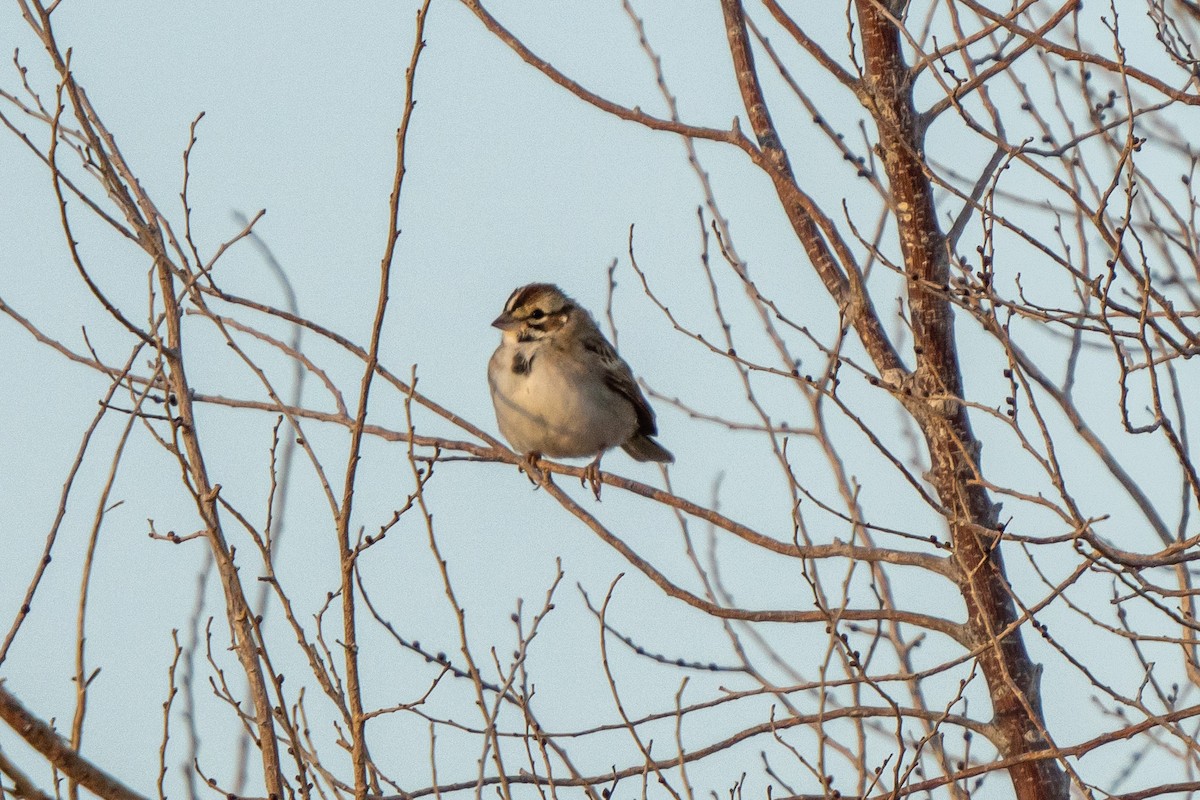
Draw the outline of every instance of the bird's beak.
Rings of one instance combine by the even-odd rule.
[[[491,323],[492,326],[505,331],[514,329],[521,324],[513,315],[508,312],[504,312]]]

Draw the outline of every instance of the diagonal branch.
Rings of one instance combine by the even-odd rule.
[[[721,0],[726,26],[726,31],[736,77],[747,114],[761,149],[761,156],[753,160],[772,180],[783,209],[816,272],[853,327],[878,370],[889,383],[899,384],[905,370],[900,358],[885,332],[852,253],[832,222],[798,183],[769,111],[751,50],[744,11],[740,0]]]
[[[586,102],[603,111],[623,120],[635,122],[651,129],[676,133],[689,138],[702,139],[732,144],[752,154],[755,147],[736,126],[729,130],[708,128],[660,118],[646,113],[637,107],[629,108],[605,98],[587,89],[533,52],[516,36],[507,29],[476,0],[461,0],[466,7],[477,16],[489,31],[514,51],[521,59],[541,72],[552,81]]]
[[[149,800],[145,797],[131,789],[114,777],[80,755],[46,723],[31,712],[0,682],[0,718],[31,747],[38,752],[51,764],[69,778],[105,800]]]

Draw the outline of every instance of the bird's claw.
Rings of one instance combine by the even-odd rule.
[[[601,487],[602,485],[599,468],[600,458],[598,457],[586,467],[581,478],[581,486],[590,484],[590,487],[596,500],[600,502],[601,496]]]
[[[525,454],[518,466],[519,471],[525,474],[531,483],[537,488],[541,485],[534,476],[534,471],[541,472],[537,462],[541,459],[541,454],[537,452],[530,452]]]
[[[524,474],[536,488],[540,487],[540,482],[535,474],[549,478],[540,466],[541,454],[535,451],[524,454],[518,465],[518,470]],[[596,457],[584,470],[581,477],[581,486],[589,486],[597,502],[601,499],[601,492],[602,482],[599,468],[600,458]]]

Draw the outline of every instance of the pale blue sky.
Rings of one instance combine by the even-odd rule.
[[[550,279],[602,315],[608,264],[618,259],[616,316],[622,354],[654,389],[706,413],[753,421],[735,374],[673,328],[641,291],[625,251],[633,224],[638,262],[679,320],[717,337],[701,266],[696,208],[704,199],[678,138],[611,119],[553,85],[502,45],[459,3],[438,0],[430,14],[418,77],[391,303],[381,357],[399,375],[416,363],[422,392],[495,433],[483,369],[498,337],[488,325],[515,285]],[[257,229],[292,278],[303,314],[365,343],[374,309],[404,77],[412,42],[414,3],[105,3],[65,0],[55,15],[60,43],[73,48],[73,69],[145,186],[181,231],[180,184],[189,123],[204,111],[191,164],[192,228],[206,255],[239,229],[233,215],[267,209]],[[536,608],[561,557],[567,576],[532,660],[548,724],[566,727],[573,703],[606,722],[614,716],[596,661],[596,624],[581,608],[577,582],[597,601],[626,563],[509,466],[442,464],[430,489],[440,540],[479,650],[512,648],[510,616],[519,596]],[[197,523],[179,488],[178,468],[143,431],[134,431],[102,533],[89,618],[88,663],[103,670],[93,686],[84,751],[141,790],[152,791],[172,629],[187,625],[203,545],[149,541],[146,520],[183,534]],[[106,383],[33,343],[10,319],[0,316],[0,374],[11,376],[0,415],[0,617],[7,629],[54,514],[63,478]],[[106,359],[124,360],[128,337],[102,314],[67,260],[47,172],[11,134],[0,134],[0,297],[61,341],[82,348],[81,325]],[[79,558],[123,415],[105,422],[86,463],[34,613],[0,675],[36,712],[66,725],[73,710],[72,651]],[[660,114],[664,108],[631,24],[617,2],[512,2],[487,6],[537,52],[601,95]],[[704,144],[698,148],[743,257],[763,289],[824,337],[836,322],[836,309],[816,280],[766,181],[739,152]],[[676,492],[706,504],[719,474],[723,511],[782,538],[790,537],[787,490],[761,439],[695,420],[659,400],[661,439],[678,457],[670,472]],[[717,4],[655,0],[638,5],[686,121],[721,128],[742,116]],[[412,517],[362,563],[374,597],[410,638],[452,654],[459,650],[419,520]],[[261,522],[273,414],[205,408],[201,419],[210,469],[232,499]],[[337,579],[330,515],[302,458],[298,460],[279,571],[300,596],[306,623]],[[611,612],[647,645],[688,659],[730,661],[718,625],[661,598],[640,574],[624,578]],[[775,119],[788,136],[797,173],[833,214],[844,199],[865,232],[873,230],[875,199],[794,101],[779,93]],[[694,584],[673,515],[610,490],[600,506],[569,480],[566,488],[668,574]],[[92,222],[76,202],[71,207],[82,252],[101,285],[137,321],[146,319],[146,264],[135,249]],[[731,588],[746,607],[809,608],[813,602],[796,564],[780,565],[723,540]],[[851,425],[833,423],[869,510],[925,535],[943,532],[912,496],[872,485],[893,475]],[[402,444],[367,443],[357,523],[375,529],[412,487]],[[363,657],[369,706],[404,702],[435,672],[372,631]],[[201,391],[259,398],[251,378],[203,321],[189,320],[191,378]],[[428,744],[420,727],[383,719],[372,742],[378,758],[413,786],[422,785]],[[778,37],[801,82],[861,153],[860,107]],[[280,293],[254,248],[243,242],[223,256],[215,278],[232,292],[279,303]],[[18,50],[34,87],[49,100],[55,83],[14,4],[0,4],[0,52]],[[984,340],[965,333],[967,379],[980,403],[998,408],[1008,390]],[[679,677],[619,654],[639,711],[669,707]],[[219,773],[233,722],[201,683],[203,759]],[[728,268],[719,277],[740,342],[764,362],[773,358]],[[820,497],[837,500],[825,465],[810,440],[793,439],[798,478]],[[959,618],[960,600],[920,576],[895,590],[921,608]],[[896,408],[862,384],[845,388],[908,456]],[[955,129],[930,133],[964,174],[975,176],[989,154]],[[805,26],[839,57],[846,51],[841,7],[821,4]],[[359,367],[310,335],[305,344],[353,401]],[[1076,715],[1080,694],[1049,697],[1056,733],[1073,742],[1090,730]],[[777,641],[809,679],[825,636],[813,629]],[[808,423],[794,389],[762,383],[778,422]],[[344,432],[310,424],[306,431],[338,480]],[[380,386],[370,407],[373,422],[403,428],[403,397]],[[474,753],[448,735],[439,742],[450,774],[468,777]],[[987,464],[1018,483],[1027,465],[1019,451],[986,450]],[[657,485],[658,470],[614,453],[604,467]],[[222,665],[236,672],[212,584],[209,606]],[[1112,486],[1079,482],[1078,492],[1119,517],[1124,501],[1102,504]],[[903,290],[894,276],[879,268],[872,279],[883,307]],[[842,527],[808,506],[816,537],[847,537]],[[626,741],[582,761],[600,770],[630,752]],[[1128,451],[1130,469],[1153,469],[1157,452],[1149,448]],[[1025,283],[1038,287],[1037,260],[1014,244],[1009,259],[1030,259]],[[472,718],[466,692],[456,691],[442,708]],[[280,381],[288,372],[273,353],[250,347]],[[428,415],[416,418],[421,431],[462,436]],[[32,765],[8,730],[0,730],[0,747]],[[305,403],[331,408],[316,381],[308,380]],[[236,316],[283,337],[287,328],[239,311]],[[796,338],[806,371],[820,369],[817,352]],[[21,93],[12,65],[0,70],[0,88]],[[1028,534],[1051,520],[1026,507]],[[696,698],[724,679],[696,675]],[[762,58],[769,91],[780,92],[779,78]],[[959,249],[970,253],[979,235],[976,225]],[[1178,503],[1173,483],[1154,499]],[[296,659],[285,671],[299,682],[304,667]],[[1153,546],[1141,532],[1129,547]],[[39,144],[49,134],[30,123]]]

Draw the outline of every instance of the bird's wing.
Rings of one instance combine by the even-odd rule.
[[[608,387],[629,401],[634,408],[638,424],[638,434],[653,436],[657,434],[655,415],[648,402],[636,382],[629,366],[617,353],[610,343],[597,331],[594,335],[585,337],[583,344],[584,348],[598,356],[604,369],[604,381]]]

